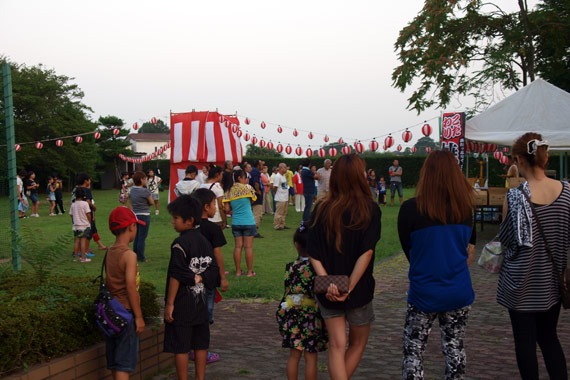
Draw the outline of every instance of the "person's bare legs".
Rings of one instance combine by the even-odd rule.
[[[205,372],[207,361],[207,357],[208,351],[206,350],[194,350],[195,360],[195,379],[198,380],[204,380],[205,378]]]
[[[77,259],[79,256],[79,255],[81,248],[81,240],[83,239],[75,237],[74,248],[74,255]]]
[[[80,241],[81,253],[83,254],[82,258],[87,258],[88,246],[88,239],[86,238],[81,238]]]
[[[370,324],[363,326],[354,326],[349,324],[349,341],[348,348],[345,354],[345,358],[347,377],[350,378],[354,373],[357,367],[361,360],[364,350],[366,346],[370,330]]]
[[[117,371],[113,370],[112,372],[112,376],[114,380],[128,380],[130,376],[130,374],[129,372],[121,371]]]
[[[346,320],[344,316],[340,317],[325,319],[325,322],[329,335],[328,365],[328,369],[331,380],[348,380],[345,359],[345,351],[347,339],[346,336]]]
[[[254,236],[245,236],[243,237],[245,250],[245,255],[247,270],[247,274],[250,275],[253,273],[253,246]]]
[[[159,200],[154,200],[155,210],[155,215],[158,211],[159,213]]]
[[[188,353],[183,353],[185,354],[175,354],[175,365],[178,378],[178,380],[188,380]]]
[[[235,237],[234,259],[234,261],[236,269],[236,275],[240,274],[242,272],[241,269],[241,253],[242,251],[244,238],[242,237]]]
[[[287,377],[288,380],[297,380],[298,378],[298,368],[300,360],[302,353],[302,351],[292,348],[291,348],[287,363],[286,369]]]
[[[403,202],[403,197],[399,197],[400,205],[401,206]]]
[[[317,367],[318,361],[318,353],[312,353],[304,351],[305,367],[305,380],[317,380],[318,366]]]

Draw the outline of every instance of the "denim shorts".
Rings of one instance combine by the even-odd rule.
[[[248,237],[257,235],[257,232],[256,225],[238,225],[232,224],[232,232],[234,237]]]
[[[128,325],[124,332],[117,337],[106,337],[106,349],[107,369],[124,372],[135,372],[137,363],[139,344],[139,338],[136,332],[136,326],[134,318]]]
[[[369,324],[373,322],[375,318],[374,313],[372,301],[367,304],[361,307],[356,308],[352,309],[332,309],[326,308],[318,301],[319,310],[321,314],[324,319],[328,319],[340,317],[344,316],[350,325],[359,326],[364,326]]]
[[[29,197],[33,204],[38,203],[38,194],[36,193],[31,193]]]
[[[394,198],[397,190],[399,197],[403,197],[403,192],[402,183],[400,182],[391,182],[390,186],[391,190],[391,198]]]

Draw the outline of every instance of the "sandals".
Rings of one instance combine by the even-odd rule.
[[[244,273],[242,269],[240,272],[236,272],[235,276],[238,277],[242,276]]]
[[[208,364],[218,361],[220,359],[220,355],[217,353],[213,353],[208,351],[206,364],[207,363]],[[190,354],[190,360],[194,361],[195,360],[195,356],[193,351],[191,351]]]
[[[252,274],[247,274],[247,277],[252,277],[256,276],[256,273],[254,272],[250,273]]]

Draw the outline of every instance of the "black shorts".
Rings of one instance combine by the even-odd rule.
[[[193,350],[208,350],[210,341],[209,320],[204,323],[199,325],[187,326],[176,326],[169,323],[165,323],[164,352],[173,353],[187,353]]]

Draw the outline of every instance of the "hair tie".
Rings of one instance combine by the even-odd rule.
[[[537,149],[541,146],[546,146],[546,149],[548,152],[549,148],[549,144],[547,140],[542,140],[534,139],[527,142],[527,153],[530,155],[536,155]]]
[[[305,224],[304,226],[304,221],[302,221],[300,225],[299,230],[300,232],[304,232],[306,229]]]

